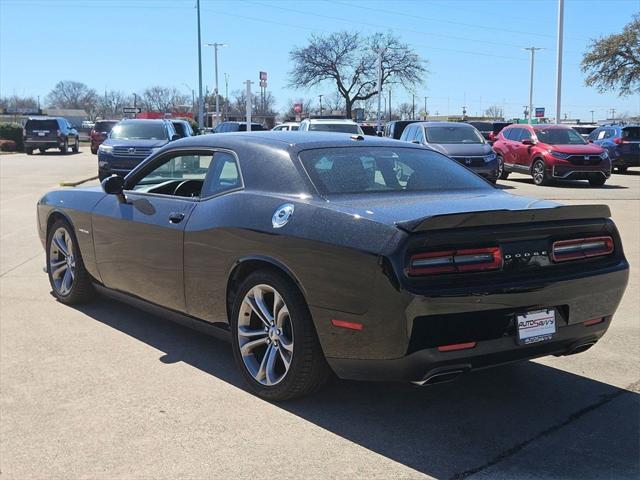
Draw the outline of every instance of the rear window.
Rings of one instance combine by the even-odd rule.
[[[468,122],[469,124],[477,129],[482,132],[489,132],[493,131],[493,124],[489,122]]]
[[[431,126],[426,128],[427,141],[431,143],[440,144],[476,144],[484,142],[483,138],[475,128],[468,126]]]
[[[110,137],[113,139],[130,139],[128,140],[139,139],[162,140],[167,139],[166,129],[162,123],[120,123],[113,127]]]
[[[253,124],[252,122],[251,126],[251,130],[254,131],[263,131],[266,129],[260,124]],[[247,131],[247,125],[245,124],[240,124],[239,126],[239,130],[237,131]]]
[[[109,132],[113,129],[112,128],[118,123],[116,122],[97,121],[94,126],[94,130],[98,132]]]
[[[640,141],[640,127],[625,127],[622,131],[622,138],[626,140],[633,141]]]
[[[412,148],[382,147],[348,147],[307,150],[300,153],[300,158],[313,183],[320,192],[324,194],[391,192],[409,192],[465,189],[492,188],[481,179],[461,165],[445,156],[433,151]]]
[[[43,130],[54,131],[59,129],[58,122],[54,119],[45,119],[41,120],[37,119],[31,119],[26,122],[25,127],[26,130]]]
[[[325,132],[346,133],[356,134],[360,133],[359,128],[357,124],[341,123],[309,123],[309,131],[321,131]]]

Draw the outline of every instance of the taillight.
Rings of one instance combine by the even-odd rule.
[[[422,253],[411,255],[407,274],[412,276],[448,273],[476,272],[483,271],[500,269],[503,261],[501,251],[499,247],[491,247],[487,248],[450,250],[445,251]]]
[[[614,251],[614,247],[613,238],[608,237],[596,237],[558,241],[554,242],[552,248],[552,260],[555,262],[561,262],[580,259],[602,256],[610,254]]]
[[[616,137],[618,138],[614,138],[613,142],[616,144],[620,144],[624,143],[624,139],[620,137]]]

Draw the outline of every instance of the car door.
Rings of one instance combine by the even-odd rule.
[[[505,139],[504,146],[505,144],[505,156],[503,157],[506,164],[511,165],[517,164],[517,153],[518,143],[517,139],[520,135],[520,129],[516,127],[513,128],[505,129],[503,135]]]
[[[212,156],[210,151],[175,150],[167,152],[127,177],[124,202],[114,195],[108,195],[97,204],[92,214],[92,226],[98,271],[105,286],[128,293],[162,306],[180,311],[185,311],[183,268],[183,246],[185,225],[198,199]]]
[[[531,163],[531,151],[533,147],[532,145],[527,145],[522,143],[523,140],[532,140],[533,136],[533,132],[527,127],[522,127],[524,128],[520,128],[520,134],[518,138],[517,142],[515,146],[516,150],[516,162],[520,167],[525,168],[530,167]]]

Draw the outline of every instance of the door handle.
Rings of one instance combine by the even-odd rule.
[[[179,223],[184,219],[185,215],[184,213],[183,213],[174,212],[169,215],[169,219],[170,223],[176,224]]]

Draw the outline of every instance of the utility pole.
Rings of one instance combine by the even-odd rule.
[[[558,0],[558,15],[557,20],[558,24],[557,39],[557,68],[556,91],[556,123],[560,123],[561,109],[561,95],[562,73],[563,38],[563,29],[564,7],[564,0]]]
[[[252,103],[251,84],[254,83],[248,80],[245,82],[246,88],[246,123],[247,121],[246,131],[249,132],[251,131],[252,113]]]
[[[529,113],[529,108],[526,104],[525,106],[523,106],[524,111],[523,111],[525,119],[526,120],[528,119],[530,112]]]
[[[537,47],[531,47],[525,48],[523,49],[531,52],[530,80],[529,105],[528,112],[529,110],[528,120],[528,124],[532,124],[532,120],[533,102],[533,90],[534,68],[534,64],[535,52],[538,50],[543,50],[543,48]]]
[[[137,95],[138,94],[134,93],[134,108],[137,108]],[[137,109],[134,114],[134,118],[137,118]]]
[[[227,47],[228,45],[221,43],[213,42],[215,43],[207,43],[206,46],[214,47],[214,59],[215,81],[215,108],[216,118],[215,122],[216,126],[220,123],[219,94],[218,79],[218,48]]]
[[[377,112],[376,131],[379,136],[381,129],[381,109],[382,87],[382,60],[384,49],[380,49],[378,52],[377,65],[377,101],[378,99]]]
[[[594,110],[590,110],[591,116],[591,122],[593,125],[594,121]]]
[[[613,108],[611,110],[612,121],[613,119],[615,122],[615,114],[616,110],[617,109]]]
[[[197,8],[197,30],[198,52],[198,65],[199,87],[198,114],[198,123],[200,128],[203,129],[205,125],[204,124],[203,100],[202,83],[202,74],[201,37],[200,5],[200,0],[197,0],[196,6]]]
[[[412,93],[412,120],[415,120],[415,93]]]
[[[424,120],[428,119],[427,118],[428,113],[427,108],[427,101],[428,97],[426,95],[424,98],[424,116],[425,116]]]
[[[323,95],[321,94],[319,95],[320,109],[320,114],[321,118],[323,116],[323,112],[322,99]]]
[[[225,98],[224,115],[224,119],[227,120],[228,110],[228,79],[229,75],[226,73],[224,73],[225,79]]]
[[[467,111],[466,110],[466,106],[462,106],[462,119],[464,120],[466,119],[466,115]]]
[[[392,119],[392,111],[391,100],[392,92],[390,87],[388,90],[388,99],[389,117],[389,121],[393,120]]]

